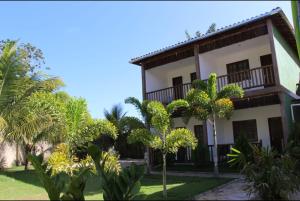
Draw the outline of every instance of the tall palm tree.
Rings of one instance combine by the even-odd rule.
[[[32,101],[32,97],[35,93],[42,92],[52,93],[64,84],[60,79],[56,78],[47,77],[39,72],[35,72],[33,67],[32,67],[27,55],[17,47],[17,42],[13,41],[9,41],[2,46],[1,45],[0,60],[0,127],[1,133],[4,137],[5,140],[24,144],[25,147],[25,151],[30,149],[28,145],[30,140],[32,143],[32,137],[38,134],[42,133],[43,129],[47,129],[54,119],[52,115],[44,112],[50,111],[51,106],[43,107],[46,105],[38,105],[42,107],[37,108],[38,104],[30,104]]]
[[[186,113],[187,120],[193,116],[200,120],[208,120],[211,124],[213,129],[214,149],[213,153],[214,165],[214,171],[215,175],[219,175],[218,166],[217,143],[216,122],[216,118],[229,118],[233,111],[234,107],[231,98],[242,98],[244,93],[242,88],[235,84],[231,84],[224,86],[218,93],[216,81],[217,77],[216,73],[211,73],[207,82],[207,83],[201,80],[197,80],[193,82],[194,87],[187,94],[186,100],[189,104],[189,107]]]
[[[151,114],[148,112],[147,107],[149,103],[149,101],[147,100],[142,101],[144,102],[140,102],[137,98],[133,97],[128,97],[125,101],[126,104],[130,104],[134,106],[139,113],[142,118],[142,121],[143,127],[150,131],[151,118]],[[147,174],[150,174],[151,169],[150,162],[150,148],[147,146],[146,145],[145,159],[147,167]]]

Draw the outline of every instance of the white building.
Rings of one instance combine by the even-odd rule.
[[[296,85],[299,81],[299,62],[293,29],[280,7],[269,12],[220,29],[215,32],[198,37],[161,49],[133,59],[130,62],[141,67],[142,74],[143,94],[144,99],[160,101],[166,105],[172,100],[185,97],[186,93],[191,87],[191,82],[195,79],[207,79],[210,73],[216,73],[218,77],[218,89],[229,83],[238,83],[245,91],[245,97],[234,101],[235,111],[230,119],[218,119],[216,124],[218,139],[218,144],[228,150],[228,146],[235,143],[235,141],[241,133],[245,134],[251,142],[261,143],[265,146],[272,146],[280,150],[286,144],[291,124],[290,102],[296,98]],[[209,122],[204,123],[194,118],[185,126],[180,116],[175,120],[175,127],[185,127],[195,132],[199,140],[208,145],[213,145],[212,127]],[[177,156],[177,160],[186,161],[190,160],[190,151],[185,151]]]

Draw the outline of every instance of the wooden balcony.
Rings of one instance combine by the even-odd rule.
[[[236,73],[218,76],[217,79],[217,86],[218,90],[222,89],[225,85],[234,83],[241,87],[245,90],[251,90],[260,89],[276,85],[275,84],[274,72],[272,65],[267,66],[258,67]],[[192,87],[192,83],[188,83],[180,85],[166,88],[146,93],[146,98],[149,100],[156,100],[161,102],[165,104],[169,103],[173,100],[185,98],[187,93]],[[203,80],[206,81],[208,80]]]

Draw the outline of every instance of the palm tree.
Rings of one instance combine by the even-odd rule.
[[[61,79],[48,77],[38,72],[35,72],[26,51],[17,47],[17,43],[14,41],[8,41],[1,47],[0,62],[0,128],[5,140],[18,143],[18,142],[24,144],[26,152],[31,150],[32,147],[28,145],[33,143],[41,137],[37,134],[43,133],[44,129],[49,128],[52,122],[54,122],[54,116],[50,113],[46,113],[46,111],[50,112],[51,106],[39,105],[41,108],[37,108],[38,104],[32,104],[34,94],[41,92],[51,93],[63,85]]]
[[[242,88],[235,84],[231,84],[224,86],[218,93],[216,82],[217,75],[215,73],[211,73],[207,82],[207,83],[201,80],[196,80],[193,82],[194,88],[190,90],[187,94],[186,100],[189,104],[189,108],[186,112],[187,121],[193,116],[200,120],[208,120],[212,125],[213,129],[214,149],[213,154],[214,166],[214,170],[215,176],[219,174],[218,168],[217,143],[216,122],[216,118],[229,118],[233,111],[234,107],[231,98],[238,98],[243,97],[244,92]]]
[[[150,131],[151,117],[150,113],[148,112],[147,108],[149,101],[147,100],[142,101],[144,102],[140,102],[137,98],[133,97],[128,97],[125,101],[126,104],[130,104],[134,106],[141,116],[142,118],[141,124],[143,124],[143,127]],[[147,174],[150,174],[151,169],[150,162],[150,150],[148,146],[146,146],[145,159],[147,167]]]
[[[118,137],[114,142],[114,149],[115,147],[117,151],[118,150],[121,155],[125,154],[126,155],[130,152],[130,148],[126,142],[126,138],[128,134],[131,130],[136,128],[140,128],[144,126],[142,122],[138,119],[134,117],[126,116],[126,112],[123,111],[123,107],[119,104],[115,105],[114,104],[110,111],[104,110],[104,114],[105,118],[109,121],[117,128],[118,132]],[[103,136],[102,141],[105,141],[106,144],[110,144],[105,136]]]
[[[197,141],[193,133],[189,130],[184,128],[174,129],[172,128],[171,117],[172,113],[179,108],[185,108],[189,105],[186,101],[182,100],[177,100],[171,102],[166,109],[163,104],[157,101],[152,101],[148,103],[147,110],[151,117],[151,126],[153,129],[150,133],[149,129],[143,128],[134,129],[131,133],[128,138],[129,143],[137,142],[141,142],[147,146],[161,151],[163,159],[163,194],[164,198],[167,198],[166,177],[166,158],[168,153],[176,153],[180,147],[190,147],[195,148]]]

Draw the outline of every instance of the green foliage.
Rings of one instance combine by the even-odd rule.
[[[251,146],[253,158],[248,157],[238,150],[232,149],[235,153],[228,155],[234,158],[228,162],[230,163],[239,164],[243,166],[241,173],[245,175],[246,180],[249,184],[247,190],[250,194],[253,193],[257,193],[261,198],[265,200],[269,200],[288,199],[289,193],[294,192],[299,189],[299,177],[296,171],[296,161],[287,154],[283,155],[278,155],[278,153],[274,151],[267,148],[260,148],[256,146]]]
[[[149,102],[147,108],[148,112],[151,116],[151,123],[152,133],[147,129],[134,129],[131,133],[128,138],[128,143],[140,142],[152,148],[160,150],[162,154],[163,162],[163,194],[166,198],[166,159],[168,153],[176,153],[180,147],[190,147],[195,148],[197,141],[195,137],[192,132],[187,129],[172,129],[170,120],[172,112],[177,108],[184,106],[188,106],[186,101],[180,100],[171,102],[170,105],[165,108],[162,103],[157,101],[153,101]]]
[[[168,153],[176,153],[180,147],[190,147],[194,150],[197,144],[197,140],[194,136],[194,135],[190,130],[183,128],[173,129],[167,136],[166,139],[166,148],[165,148]]]
[[[181,108],[187,108],[189,106],[187,101],[182,99],[178,99],[173,101],[169,104],[168,103],[166,110],[167,108],[168,113],[172,114],[174,112],[178,109]]]
[[[83,194],[86,183],[89,173],[89,168],[80,168],[79,171],[74,172],[72,176],[65,173],[66,172],[61,172],[57,174],[52,175],[51,167],[49,168],[47,163],[43,163],[43,159],[42,155],[37,156],[29,155],[29,159],[34,167],[37,174],[40,180],[48,195],[50,200],[84,200],[84,194]]]
[[[90,145],[88,149],[89,153],[92,157],[96,166],[97,171],[101,178],[101,186],[103,190],[103,196],[104,200],[133,200],[138,194],[140,190],[141,185],[140,181],[144,173],[144,166],[138,166],[132,165],[128,168],[124,169],[117,173],[111,169],[106,169],[105,167],[107,163],[111,163],[111,159],[107,155],[103,155],[102,151],[98,147],[94,145]],[[113,165],[109,167],[114,167]]]

